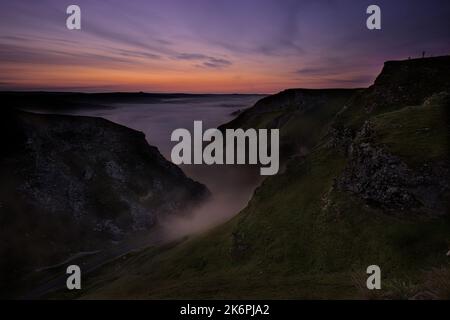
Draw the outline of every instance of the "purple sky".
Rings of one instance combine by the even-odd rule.
[[[424,50],[430,55],[441,55],[450,53],[450,1],[429,0],[420,1],[282,0],[121,0],[74,0],[70,1],[60,0],[0,0],[0,90],[43,90],[185,92],[236,92],[271,93],[290,87],[350,87],[370,85],[386,60],[403,59],[420,56]],[[66,9],[69,4],[78,4],[82,11],[82,31],[68,31],[65,25]],[[382,31],[368,31],[365,25],[366,9],[369,4],[378,4],[382,11]]]

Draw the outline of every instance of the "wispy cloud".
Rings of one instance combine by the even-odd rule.
[[[203,54],[195,53],[181,53],[174,56],[174,59],[183,60],[201,60],[208,59],[209,57]]]
[[[210,68],[215,68],[215,69],[219,68],[223,68],[231,65],[232,64],[230,61],[223,59],[218,58],[214,58],[210,57],[209,59],[202,64],[202,66]]]
[[[217,69],[224,68],[229,66],[232,65],[232,62],[226,59],[213,57],[199,53],[181,53],[174,56],[174,59],[180,60],[199,61],[202,63],[196,66],[203,67]]]

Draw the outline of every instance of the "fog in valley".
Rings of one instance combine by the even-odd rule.
[[[111,104],[109,109],[84,109],[71,112],[69,114],[101,117],[144,133],[149,144],[156,146],[166,159],[171,160],[170,155],[172,148],[177,142],[171,142],[170,138],[172,131],[178,128],[185,128],[192,132],[194,120],[199,120],[203,121],[203,130],[217,127],[233,119],[237,111],[247,108],[253,105],[262,96],[229,95],[210,96],[173,99],[161,103],[137,104]],[[211,198],[200,206],[192,213],[188,215],[180,215],[167,217],[160,222],[165,240],[171,240],[197,232],[204,231],[228,220],[240,211],[248,202],[255,188],[262,180],[259,174],[259,170],[255,168],[250,169],[244,166],[216,165],[209,166],[204,165],[181,165],[182,169],[189,177],[206,185],[212,194]]]

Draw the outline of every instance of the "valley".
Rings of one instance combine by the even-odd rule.
[[[331,101],[327,91],[290,90],[262,100],[223,127],[246,127],[248,121],[257,121],[261,127],[279,127],[281,140],[286,141],[284,151],[286,167],[282,173],[266,179],[255,191],[248,205],[236,216],[216,228],[161,247],[150,247],[104,267],[88,280],[87,292],[73,296],[60,292],[64,297],[83,298],[132,298],[271,299],[275,298],[314,299],[336,298],[407,299],[418,297],[448,298],[449,260],[446,254],[450,245],[448,157],[449,57],[386,62],[381,74],[370,88],[347,91],[332,91]],[[384,289],[380,294],[365,289],[365,269],[373,263],[382,268]],[[314,136],[300,136],[303,116],[315,127]],[[288,141],[309,141],[306,145],[290,145]],[[308,107],[312,101],[315,108],[325,108],[323,113]],[[283,115],[289,115],[287,121],[279,121]]]
[[[61,278],[51,279],[34,293],[41,298],[115,299],[385,299],[448,298],[449,261],[447,253],[450,247],[448,123],[450,58],[440,57],[386,62],[381,73],[370,88],[342,89],[289,89],[274,95],[256,99],[252,108],[232,103],[233,109],[222,104],[218,109],[204,108],[198,98],[192,101],[208,120],[208,114],[221,112],[223,118],[211,117],[208,123],[223,132],[228,129],[278,129],[280,134],[280,171],[275,175],[261,179],[257,168],[250,166],[182,165],[183,172],[167,161],[172,146],[166,144],[174,127],[184,127],[198,118],[191,111],[169,126],[162,119],[182,110],[185,98],[172,110],[164,104],[103,104],[108,108],[78,109],[67,112],[73,116],[20,114],[5,122],[4,130],[17,130],[16,140],[24,136],[42,139],[42,147],[72,170],[92,180],[92,174],[70,161],[73,145],[65,140],[76,135],[63,123],[76,123],[84,129],[78,139],[90,139],[81,145],[105,144],[104,135],[97,137],[98,127],[130,134],[138,140],[135,155],[141,155],[142,148],[149,148],[156,165],[166,168],[187,185],[190,196],[183,192],[178,196],[190,203],[195,190],[212,198],[198,202],[190,214],[171,214],[164,201],[148,202],[149,207],[167,211],[158,218],[160,229],[152,229],[154,240],[128,246],[125,242],[115,250],[81,258],[89,271],[83,279],[83,290],[76,292],[61,290]],[[119,160],[104,167],[111,182],[124,180],[122,165],[130,162],[120,150],[122,143],[114,140],[111,158]],[[147,187],[141,189],[133,187],[138,181],[155,176],[161,169],[143,174],[127,168],[135,177],[117,187],[138,192],[138,198],[131,192],[130,198],[145,202],[149,195]],[[368,265],[380,265],[384,291],[369,291],[365,286]],[[103,117],[145,132],[145,139],[160,146],[162,155],[146,143],[142,134],[103,120],[84,117],[93,115]],[[111,209],[120,211],[116,226],[130,226],[126,208],[114,204]],[[117,229],[109,222],[102,225],[115,236],[106,241],[117,241]],[[45,143],[47,129],[55,132],[51,144]],[[11,143],[5,154],[14,155],[14,147],[22,144]],[[94,165],[103,151],[93,156],[85,155]],[[68,188],[61,185],[51,193],[56,194]],[[15,121],[28,123],[25,132]],[[233,119],[231,115],[238,109],[243,110]],[[3,208],[12,206],[2,201]],[[40,190],[38,184],[30,190]],[[149,121],[155,124],[144,128]],[[107,196],[110,191],[98,193]]]

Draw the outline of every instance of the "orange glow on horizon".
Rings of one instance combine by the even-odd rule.
[[[148,71],[144,69],[138,70],[134,67],[126,69],[110,68],[101,68],[81,66],[63,66],[51,67],[47,65],[22,65],[20,66],[9,66],[7,71],[2,74],[19,89],[24,88],[38,88],[42,90],[73,91],[72,88],[83,88],[79,91],[130,91],[163,92],[210,93],[272,93],[294,87],[315,88],[328,87],[333,78],[321,79],[304,77],[300,79],[291,79],[280,73],[259,72],[255,70],[241,68],[238,72],[237,67],[224,70],[211,70],[186,66],[187,71],[173,70],[160,70]],[[101,90],[94,90],[94,88],[101,88]],[[347,75],[351,77],[352,73]]]

